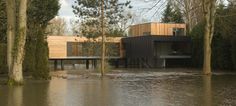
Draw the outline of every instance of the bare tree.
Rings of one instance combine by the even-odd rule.
[[[202,3],[200,0],[173,0],[172,2],[174,5],[179,7],[182,11],[184,15],[185,21],[187,25],[187,33],[190,33],[193,28],[198,22],[202,21],[203,17],[203,12],[201,7]]]
[[[65,19],[64,18],[56,17],[49,22],[50,23],[47,27],[47,33],[51,35],[57,35],[58,36],[65,35],[67,30],[67,24]]]
[[[72,34],[73,35],[77,35],[81,34],[80,31],[80,26],[79,22],[74,19],[71,19],[70,22],[71,30],[70,30]]]
[[[216,0],[202,0],[202,5],[204,14],[204,18],[206,22],[205,28],[204,39],[204,58],[203,69],[203,73],[207,75],[210,74],[211,74],[211,47],[212,41],[214,30],[215,17],[216,9]]]

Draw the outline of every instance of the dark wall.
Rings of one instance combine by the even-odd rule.
[[[140,37],[130,37],[122,39],[122,43],[124,47],[125,51],[125,57],[128,58],[152,58],[153,56],[153,44],[152,40],[150,36],[142,36]]]
[[[191,44],[191,40],[189,37],[183,36],[154,36],[148,35],[150,36],[142,36],[123,38],[122,40],[123,48],[125,51],[124,55],[127,60],[127,64],[134,67],[141,66],[141,67],[143,66],[147,68],[151,68],[158,67],[157,65],[157,61],[160,59],[157,57],[155,57],[155,54],[161,51],[156,50],[155,48],[155,44],[162,42],[163,43],[172,43],[174,42],[178,44],[184,43],[189,44]],[[190,48],[189,50],[191,50]]]

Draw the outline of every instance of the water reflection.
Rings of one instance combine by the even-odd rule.
[[[18,86],[14,87],[9,87],[8,90],[8,106],[23,106],[22,102],[23,96],[23,86]]]
[[[203,78],[203,96],[204,106],[212,106],[212,90],[211,77],[213,76],[209,75],[205,75],[201,78]]]
[[[24,88],[23,91],[23,106],[50,106],[49,103],[48,98],[49,100],[48,96],[49,88],[49,81],[26,81],[25,85],[22,87]]]
[[[50,81],[26,81],[26,84],[24,86],[14,87],[9,87],[4,85],[0,85],[0,106],[191,106],[204,106],[227,105],[236,105],[236,82],[236,75],[219,75],[207,76],[184,73],[179,72],[178,74],[174,73],[152,72],[141,72],[137,74],[136,72],[129,72],[125,73],[117,74],[112,74],[108,77],[101,79],[99,77],[85,78],[73,77],[65,79],[61,78],[54,78]],[[114,78],[113,75],[119,75],[119,78]]]
[[[48,100],[48,102],[49,106],[66,106],[67,104],[67,100],[69,99],[70,101],[70,98],[74,98],[74,95],[71,95],[67,93],[69,91],[74,89],[68,89],[67,81],[68,82],[70,82],[64,79],[54,78],[50,81],[48,92],[47,94]],[[75,85],[70,85],[73,86]],[[71,96],[68,96],[69,95]]]

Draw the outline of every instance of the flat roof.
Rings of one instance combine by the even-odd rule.
[[[156,22],[145,22],[147,23],[142,23],[131,25],[130,26],[142,25],[147,24],[187,24],[185,23],[168,23]]]

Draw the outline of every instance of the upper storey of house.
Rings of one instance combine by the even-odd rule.
[[[130,26],[129,35],[129,36],[133,37],[134,36],[144,36],[148,35],[165,36],[185,36],[186,34],[186,24],[180,24],[170,23],[166,23],[150,22],[152,23],[147,23],[134,25]]]

